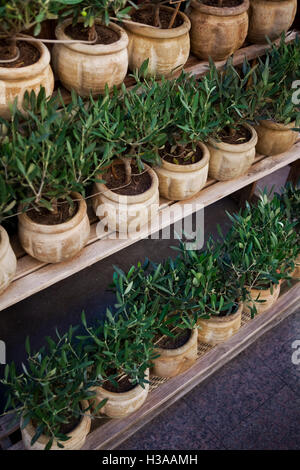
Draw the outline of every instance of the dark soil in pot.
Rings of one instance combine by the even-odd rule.
[[[157,347],[164,349],[177,349],[181,347],[187,343],[190,338],[192,333],[191,330],[181,330],[176,336],[175,338],[166,336],[162,337],[159,341],[159,342],[155,341]]]
[[[116,393],[124,393],[129,391],[135,388],[138,385],[133,385],[128,376],[125,376],[120,379],[121,380],[115,379],[116,383],[117,381],[118,386],[115,386],[115,384],[109,381],[106,381],[102,386],[105,390]]]
[[[223,0],[222,6],[219,5],[219,0],[202,0],[201,3],[210,6],[222,8],[231,7],[235,7],[241,5],[243,2],[243,0]]]
[[[94,45],[101,44],[107,45],[118,41],[119,37],[118,33],[106,26],[99,24],[95,24],[95,28],[97,35],[97,40]],[[89,41],[89,28],[85,28],[82,23],[79,23],[73,26],[72,24],[66,27],[65,32],[67,35],[73,39],[77,39],[85,41]]]
[[[52,212],[45,208],[40,208],[40,210],[29,210],[27,213],[28,216],[33,222],[44,225],[56,225],[61,224],[67,222],[72,219],[77,212],[79,207],[77,202],[74,202],[74,205],[72,207],[67,201],[58,201],[57,211]]]
[[[180,165],[188,165],[193,164],[199,162],[203,158],[203,154],[202,150],[198,145],[194,151],[192,144],[189,144],[185,146],[179,145],[173,147],[170,143],[166,143],[164,149],[160,150],[160,157],[164,160],[170,163]]]
[[[20,68],[29,66],[35,64],[40,59],[41,55],[38,49],[28,42],[22,41],[17,41],[17,46],[19,50],[20,54],[18,59],[13,62],[9,63],[0,63],[0,67],[11,68]],[[0,40],[0,60],[8,60],[12,58],[10,49],[11,45],[8,40]]]
[[[125,186],[126,177],[124,164],[118,163],[108,170],[107,172],[102,178],[106,181],[106,186],[111,190],[116,193],[120,195],[133,196],[144,193],[146,191],[150,188],[152,183],[152,179],[148,171],[139,172],[137,166],[133,165],[132,170],[131,182]]]
[[[235,129],[227,127],[223,129],[223,130],[218,136],[220,140],[224,143],[236,145],[241,144],[243,144],[250,141],[252,136],[252,135],[249,129],[243,126],[240,126]]]
[[[60,427],[60,433],[66,435],[71,433],[79,424],[82,418],[81,416],[78,417],[72,416],[71,415],[70,420],[68,423],[62,423]],[[32,423],[35,428],[37,428],[38,424],[33,420]],[[46,432],[45,434],[49,437],[50,437]]]
[[[150,5],[143,8],[133,13],[131,17],[132,21],[152,26],[156,26],[155,15],[155,10],[154,6]],[[173,15],[173,11],[168,11],[161,8],[159,14],[159,18],[161,25],[161,29],[168,29],[170,23]],[[173,28],[180,27],[183,23],[183,18],[178,14],[172,27]]]

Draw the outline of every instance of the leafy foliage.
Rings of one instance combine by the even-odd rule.
[[[49,12],[50,0],[0,0],[0,37],[10,37],[22,31],[27,30],[35,26],[34,35],[38,35],[41,28],[41,22],[48,18],[49,18]]]

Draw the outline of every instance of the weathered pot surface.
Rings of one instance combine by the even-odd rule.
[[[170,200],[185,200],[197,194],[204,186],[207,180],[210,155],[207,146],[200,142],[197,144],[201,149],[203,154],[201,160],[193,164],[185,165],[178,165],[162,160],[162,167],[155,167],[154,169],[158,176],[159,180],[159,189],[160,195]]]
[[[178,375],[184,372],[188,369],[194,364],[197,359],[197,355],[198,345],[197,347],[198,330],[194,329],[191,333],[189,340],[181,347],[176,349],[166,349],[157,347],[155,352],[161,356],[153,360],[153,367],[151,371],[152,375],[159,377],[173,377]]]
[[[248,18],[249,0],[242,0],[240,5],[233,7],[218,7],[206,5],[196,0],[192,0],[189,15],[191,22],[191,49],[193,54],[202,59],[208,59],[210,56],[214,61],[224,60],[232,54],[242,46],[246,38],[248,30]]]
[[[27,213],[25,212],[18,215],[19,223],[19,238],[22,246],[27,253],[33,257],[43,262],[54,263],[65,261],[72,258],[78,254],[85,245],[89,237],[90,231],[90,226],[89,219],[87,215],[87,208],[86,203],[82,196],[78,193],[73,193],[72,198],[78,202],[78,209],[76,213],[69,221],[56,225],[46,225],[37,223],[31,220]]]
[[[54,440],[51,450],[79,450],[84,444],[87,436],[90,430],[91,424],[90,412],[91,411],[87,410],[81,419],[78,425],[68,436],[71,436],[69,440],[60,443],[65,447],[61,449]],[[25,428],[21,430],[23,443],[26,450],[44,450],[46,445],[49,441],[49,437],[42,435],[40,436],[33,446],[31,446],[31,441],[35,433],[35,429],[31,421]],[[89,407],[89,403],[85,399],[82,403],[82,406],[85,410]],[[22,424],[22,418],[21,421]]]
[[[34,91],[37,95],[40,90],[40,86],[45,88],[46,96],[51,96],[54,88],[54,78],[52,70],[50,66],[50,54],[48,48],[40,41],[29,43],[39,50],[40,54],[39,60],[35,63],[26,67],[12,68],[2,67],[0,62],[0,117],[8,119],[11,114],[9,107],[9,105],[13,103],[16,97],[18,100],[18,108],[22,110],[23,99],[26,91],[30,92]],[[27,38],[30,36],[22,35]]]
[[[109,28],[116,32],[119,36],[119,40],[111,44],[98,44],[94,45],[84,44],[55,44],[52,55],[55,70],[59,79],[68,91],[73,89],[81,96],[89,96],[91,92],[94,95],[104,93],[106,83],[110,89],[114,86],[120,86],[123,82],[128,70],[128,37],[125,31],[118,25],[110,23]],[[65,29],[72,23],[72,19],[67,19],[56,27],[56,38],[62,40],[67,40],[72,39],[66,34]],[[96,23],[101,24],[101,21],[96,19]]]
[[[14,252],[11,247],[8,235],[5,229],[0,225],[0,294],[7,288],[12,281],[15,275],[17,266],[17,260]]]
[[[222,317],[218,316],[213,316],[209,319],[199,319],[196,325],[200,326],[198,333],[198,341],[211,345],[216,345],[221,343],[227,340],[239,330],[241,326],[241,322],[243,307],[243,303],[240,303],[238,309],[234,314],[227,316]]]
[[[258,140],[256,148],[257,152],[262,155],[266,155],[270,156],[280,154],[285,152],[289,150],[295,143],[298,139],[299,133],[290,129],[295,128],[295,121],[287,125],[277,123],[270,120],[261,120],[259,125],[254,126],[256,130],[258,136]]]
[[[133,71],[140,68],[145,60],[149,59],[147,74],[153,76],[171,76],[174,72],[178,72],[184,65],[189,57],[190,47],[190,42],[189,31],[191,26],[189,18],[183,13],[179,11],[178,15],[183,19],[183,24],[175,28],[165,29],[145,27],[143,24],[126,24],[125,27],[129,37],[129,43],[128,47],[129,57],[129,68]],[[161,6],[162,10],[174,11],[173,9],[165,6]],[[139,8],[150,8],[146,5]]]
[[[273,286],[273,293],[271,293],[271,289],[259,290],[254,288],[250,290],[250,293],[252,301],[244,302],[243,307],[243,312],[250,314],[251,312],[251,307],[255,306],[258,314],[264,313],[268,310],[274,305],[278,298],[280,293],[280,284]],[[256,301],[257,298],[259,301],[263,300],[265,301],[261,303]]]

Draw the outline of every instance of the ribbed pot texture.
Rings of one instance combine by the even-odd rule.
[[[43,225],[32,221],[25,211],[18,216],[19,222],[19,238],[22,246],[27,253],[33,257],[43,262],[52,263],[56,263],[68,260],[78,254],[85,245],[89,237],[90,231],[90,224],[88,219],[86,202],[79,193],[73,193],[72,196],[78,203],[78,210],[74,217],[67,222],[56,225]]]
[[[242,46],[246,38],[248,30],[248,18],[249,0],[243,0],[241,5],[234,7],[226,7],[222,8],[210,6],[200,3],[196,0],[192,0],[190,10],[189,17],[191,21],[191,33],[190,33],[192,53],[199,58],[207,60],[210,56],[214,61],[224,60],[232,54]]]
[[[102,183],[96,183],[94,190],[93,207],[96,214],[101,221],[101,226],[98,230],[105,227],[112,231],[116,231],[126,233],[134,232],[138,231],[146,224],[157,214],[159,207],[158,177],[154,171],[147,164],[145,167],[149,173],[152,179],[152,184],[150,188],[143,193],[135,196],[128,196],[120,195],[108,189],[106,185]]]
[[[300,253],[296,259],[295,264],[295,269],[292,275],[293,278],[300,278]]]
[[[230,144],[216,141],[215,139],[210,138],[207,145],[210,153],[209,172],[209,176],[220,181],[227,181],[238,177],[246,173],[254,161],[256,152],[255,147],[257,143],[257,134],[254,128],[247,124],[243,125],[251,131],[251,138],[248,142],[241,144]]]
[[[295,121],[288,125],[279,124],[271,121],[266,120],[262,120],[259,125],[255,126],[256,131],[258,136],[258,141],[256,147],[257,152],[262,155],[266,155],[270,156],[280,154],[290,150],[297,140],[299,135],[297,132],[290,130],[295,127]]]
[[[106,83],[111,90],[114,85],[118,87],[122,84],[127,73],[128,67],[128,37],[125,31],[117,25],[111,23],[108,27],[119,34],[119,40],[111,44],[106,45],[100,44],[95,45],[81,44],[55,44],[52,54],[55,72],[62,83],[69,91],[73,89],[81,96],[89,96],[91,92],[94,95],[100,94],[104,92]],[[65,32],[67,26],[71,25],[72,19],[67,19],[56,27],[56,38],[62,40],[71,39]],[[101,23],[99,19],[95,23]]]
[[[151,371],[152,375],[159,377],[173,377],[178,375],[182,373],[188,369],[194,364],[197,359],[197,346],[198,330],[194,329],[192,332],[190,337],[186,344],[179,348],[175,349],[170,349],[156,348],[155,352],[161,356],[153,360],[153,367]]]
[[[159,189],[160,195],[169,200],[185,200],[197,194],[204,186],[207,180],[210,154],[206,146],[202,143],[198,143],[198,145],[201,149],[203,154],[202,159],[197,163],[186,165],[178,165],[162,160],[162,167],[155,167],[154,169],[158,176],[159,180]]]
[[[241,326],[241,321],[243,308],[243,304],[241,303],[236,313],[225,317],[213,316],[209,319],[199,319],[196,325],[200,326],[198,333],[198,341],[211,345],[216,345],[221,343],[227,340],[239,330]]]
[[[248,40],[253,43],[266,43],[266,36],[273,41],[281,36],[281,34],[289,29],[293,23],[296,15],[297,7],[297,0],[250,0]]]
[[[13,250],[12,249],[7,232],[1,225],[0,228],[0,295],[7,288],[13,279],[15,275],[17,266],[17,260]]]
[[[60,443],[65,447],[61,449],[54,440],[51,450],[79,450],[84,444],[87,436],[90,430],[91,424],[90,412],[89,410],[84,412],[85,414],[78,425],[68,436],[71,436],[69,440]],[[31,446],[31,441],[35,433],[35,429],[31,421],[25,428],[21,430],[23,443],[26,450],[44,450],[46,445],[49,440],[49,437],[42,435],[40,436],[33,446]],[[86,401],[82,402],[83,409],[87,409],[90,404]]]
[[[16,97],[18,101],[18,108],[22,109],[24,95],[27,90],[29,92],[34,91],[37,95],[40,90],[40,87],[44,87],[47,96],[51,96],[54,88],[54,78],[52,70],[50,66],[50,54],[48,48],[41,42],[32,42],[31,44],[38,49],[41,55],[37,62],[29,66],[17,68],[10,68],[0,67],[0,117],[9,118],[11,114],[9,107],[14,101]],[[30,36],[22,35],[26,37]]]
[[[243,307],[243,311],[246,313],[250,313],[251,309],[255,304],[257,311],[257,315],[265,312],[271,308],[274,305],[278,298],[280,293],[280,284],[273,286],[273,294],[270,289],[262,290],[255,289],[251,289],[250,293],[252,301],[248,302],[244,302]],[[262,301],[262,300],[265,302],[258,302],[257,300]]]
[[[125,27],[129,37],[129,43],[128,47],[129,57],[129,67],[131,71],[139,69],[145,60],[149,59],[147,74],[153,76],[159,77],[164,76],[170,77],[174,71],[178,71],[184,66],[189,56],[190,50],[190,41],[189,32],[191,25],[189,19],[183,12],[178,13],[183,20],[183,24],[178,27],[167,29],[151,28],[136,24],[126,24]],[[175,11],[168,7],[162,6],[161,9]],[[146,6],[140,8],[148,8]]]
[[[106,404],[99,410],[98,415],[105,415],[111,418],[123,418],[131,414],[136,411],[142,406],[146,399],[148,395],[149,389],[149,383],[144,384],[144,389],[142,386],[138,385],[131,390],[127,392],[123,392],[119,393],[108,391],[102,387],[96,387],[92,389],[96,394],[96,398],[93,399],[93,403],[95,407],[99,404],[102,400],[107,399]],[[146,380],[149,380],[149,370],[147,370],[146,376]]]

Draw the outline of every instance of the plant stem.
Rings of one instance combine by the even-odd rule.
[[[123,161],[125,169],[125,184],[129,184],[131,180],[132,169],[131,166],[132,159],[128,157],[121,157],[119,158]]]
[[[223,0],[218,0],[218,7],[222,7],[223,5]]]
[[[154,26],[160,28],[162,27],[160,20],[160,4],[156,4],[158,5],[155,5],[154,14]]]
[[[95,22],[90,28],[89,26],[88,37],[88,41],[94,41],[96,39],[97,35],[95,24]]]
[[[182,0],[177,4],[177,5],[175,10],[173,14],[169,24],[168,29],[171,29],[173,26],[176,18],[179,11],[180,6],[182,2]]]

